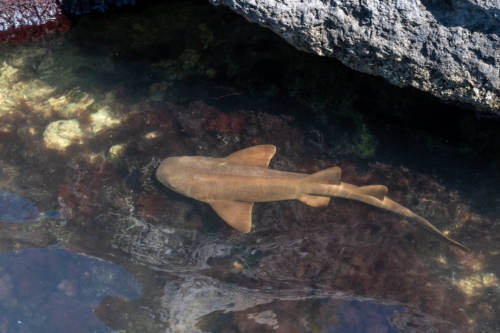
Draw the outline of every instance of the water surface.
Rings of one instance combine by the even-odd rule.
[[[2,46],[0,73],[0,189],[14,203],[0,213],[10,219],[0,223],[0,308],[0,332],[460,332],[496,332],[499,327],[499,246],[498,139],[499,121],[478,118],[474,112],[445,103],[419,92],[387,85],[380,79],[351,71],[335,61],[296,51],[269,31],[249,23],[228,10],[195,0],[170,2],[77,17],[71,32],[19,46]],[[309,174],[335,165],[343,169],[343,181],[357,185],[382,184],[389,188],[389,197],[422,216],[452,238],[473,249],[469,255],[447,245],[396,215],[347,200],[333,199],[326,210],[310,207],[300,202],[256,203],[253,214],[253,232],[243,235],[224,223],[207,205],[182,196],[163,187],[154,177],[157,166],[165,157],[188,155],[222,157],[256,144],[274,144],[278,149],[270,168]]]

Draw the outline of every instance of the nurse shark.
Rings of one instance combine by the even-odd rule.
[[[341,169],[337,167],[328,168],[310,175],[268,169],[269,164],[276,151],[276,147],[272,145],[260,145],[238,151],[224,158],[216,158],[197,156],[170,157],[163,160],[156,172],[157,179],[165,186],[178,193],[209,204],[221,218],[233,227],[245,233],[250,232],[252,225],[252,209],[255,202],[266,202],[286,200],[299,200],[308,205],[315,207],[324,207],[328,205],[331,197],[339,197],[358,201],[405,216],[416,221],[436,237],[465,251],[471,251],[467,247],[447,237],[425,219],[419,216],[385,196],[388,190],[386,186],[380,185],[357,186],[341,182]]]

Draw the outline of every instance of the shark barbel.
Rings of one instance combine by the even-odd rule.
[[[357,186],[341,182],[342,171],[337,167],[328,168],[310,175],[268,169],[269,164],[276,151],[276,147],[271,145],[260,145],[238,151],[224,158],[216,158],[197,156],[170,157],[162,161],[156,173],[157,179],[167,187],[178,193],[209,204],[223,220],[238,230],[246,233],[250,232],[252,225],[252,209],[255,202],[266,202],[286,200],[299,200],[308,205],[315,207],[324,207],[328,205],[331,197],[340,197],[358,201],[405,216],[418,222],[438,238],[465,251],[470,251],[467,247],[449,238],[443,234],[428,221],[386,197],[387,187],[380,185]]]

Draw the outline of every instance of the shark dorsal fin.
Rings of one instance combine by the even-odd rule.
[[[242,232],[246,233],[250,232],[252,225],[252,214],[253,202],[232,201],[228,200],[215,200],[213,201],[207,201],[221,218],[233,227],[238,230]]]
[[[276,151],[276,147],[272,145],[258,145],[241,150],[234,153],[224,158],[225,161],[241,164],[249,165],[266,168],[269,166],[270,161],[274,155]]]
[[[304,178],[304,181],[321,184],[338,185],[340,185],[340,181],[342,176],[342,172],[340,168],[338,167],[332,167],[315,173],[308,176]]]
[[[388,191],[387,187],[382,185],[367,185],[369,186],[364,186],[352,189],[354,190],[352,191],[359,194],[368,195],[374,197],[382,201],[387,193]]]

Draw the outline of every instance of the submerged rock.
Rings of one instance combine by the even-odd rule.
[[[109,156],[110,160],[115,161],[119,160],[122,156],[123,156],[126,145],[122,144],[118,144],[120,145],[115,145],[110,148],[108,154],[109,152]]]
[[[45,144],[47,148],[62,150],[82,137],[82,132],[78,121],[74,119],[70,120],[61,120],[50,123],[45,130],[43,135]]]
[[[102,131],[104,129],[111,128],[118,125],[120,122],[120,120],[112,117],[108,108],[103,108],[101,109],[95,113],[94,112],[91,116],[92,124],[92,132],[95,133]]]
[[[0,2],[0,43],[22,44],[28,40],[37,40],[41,38],[57,32],[66,32],[69,28],[71,23],[64,13],[77,14],[86,13],[92,11],[104,11],[114,6],[118,6],[135,4],[135,0],[67,0],[62,1],[56,0],[4,0]]]
[[[0,190],[0,222],[6,222],[10,223],[17,222],[31,222],[40,220],[46,218],[58,218],[61,216],[59,212],[55,210],[40,212],[37,208],[34,203],[27,199],[16,194],[4,190]]]
[[[292,0],[269,0],[265,1],[243,0],[209,0],[216,5],[226,5],[249,20],[271,29],[298,49],[326,56],[335,57],[351,68],[371,74],[382,76],[393,84],[400,86],[412,86],[447,100],[453,100],[474,105],[479,110],[500,113],[500,79],[499,75],[500,61],[500,4],[484,0],[454,0],[446,2],[429,0],[415,1],[396,1],[392,0],[376,1],[311,1],[298,3]]]

